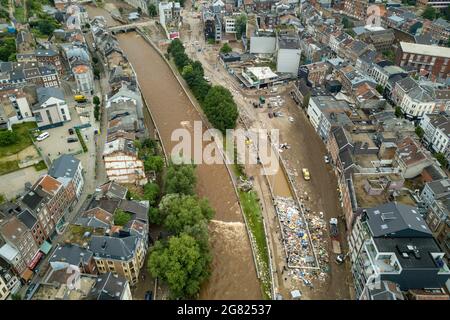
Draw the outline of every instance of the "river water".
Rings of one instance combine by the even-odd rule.
[[[260,287],[252,257],[251,249],[239,205],[230,178],[224,165],[213,165],[199,164],[197,168],[198,184],[197,191],[200,196],[208,198],[216,213],[214,220],[210,225],[212,252],[213,257],[211,278],[201,290],[200,297],[204,299],[261,299]],[[161,138],[167,151],[170,151],[176,142],[171,140],[172,133],[175,129],[184,128],[192,132],[194,121],[202,120],[177,81],[170,69],[158,53],[136,33],[120,34],[118,38],[121,47],[136,70],[142,93],[150,108],[156,124],[160,130]]]

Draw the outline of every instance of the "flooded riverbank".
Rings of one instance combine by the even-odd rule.
[[[200,296],[204,299],[258,299],[262,297],[250,246],[239,205],[233,188],[232,182],[224,165],[207,165],[203,164],[197,166],[198,185],[197,191],[200,196],[208,198],[216,213],[214,222],[210,225],[213,260],[211,278],[202,290]],[[202,120],[168,66],[155,50],[135,33],[117,35],[121,47],[127,55],[137,74],[142,93],[148,103],[160,132],[166,150],[170,151],[177,142],[171,140],[172,133],[175,129],[184,128],[193,133],[193,122]],[[230,223],[234,227],[224,228],[222,224]]]

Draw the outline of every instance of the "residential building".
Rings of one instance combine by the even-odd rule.
[[[31,231],[33,238],[37,245],[40,246],[45,242],[45,236],[40,224],[36,218],[32,214],[29,210],[25,209],[21,213],[17,214],[17,218]]]
[[[314,96],[309,99],[307,114],[311,123],[320,137],[325,141],[327,140],[332,128],[336,126],[344,126],[351,127],[352,123],[348,116],[351,112],[347,102],[337,100],[332,96]]]
[[[436,104],[434,99],[426,88],[418,85],[415,89],[405,93],[403,98],[399,106],[406,117],[411,118],[416,118],[421,119],[425,115],[433,112]]]
[[[124,138],[119,138],[106,143],[103,154],[103,160],[105,164],[106,174],[110,180],[125,183],[137,183],[142,185],[146,183],[147,181],[145,174],[143,161],[138,158],[138,150],[136,149],[132,140],[128,140]]]
[[[450,116],[446,113],[441,114],[425,114],[423,118],[420,123],[420,125],[424,131],[424,134],[423,138],[426,144],[431,147],[434,152],[442,153],[447,157],[449,153],[450,139]]]
[[[382,281],[390,281],[396,283],[402,291],[414,289],[441,289],[450,276],[450,270],[444,260],[445,253],[441,251],[432,234],[416,207],[395,203],[387,203],[366,210],[357,219],[351,233],[348,238],[350,257],[357,299],[364,297],[370,297],[371,291],[379,286]]]
[[[97,272],[96,265],[93,258],[93,252],[87,249],[74,244],[67,244],[59,245],[53,252],[49,260],[50,265],[53,269],[58,270],[64,268],[71,267],[71,269],[78,269],[79,273],[96,274]]]
[[[236,32],[236,28],[235,24],[236,20],[235,17],[231,16],[224,16],[223,20],[224,30],[225,28],[225,33],[235,34]]]
[[[22,276],[26,271],[28,269],[33,270],[37,263],[41,257],[39,250],[39,248],[34,239],[31,232],[26,225],[21,222],[17,217],[12,216],[1,222],[0,227],[0,237],[6,242],[0,249],[0,255],[13,266],[17,274]]]
[[[91,300],[132,300],[132,297],[130,289],[129,282],[125,277],[109,272],[101,274],[96,278],[96,282],[94,286],[90,291],[88,299]]]
[[[449,40],[450,34],[450,23],[444,19],[443,18],[439,18],[431,22],[430,20],[428,24],[424,24],[424,32],[430,33],[433,39],[444,42],[444,43]]]
[[[417,0],[418,4],[425,6],[432,6],[432,7],[441,9],[446,8],[450,5],[450,1],[448,0]]]
[[[424,149],[417,141],[410,137],[406,137],[397,144],[397,148],[394,159],[402,175],[406,179],[410,179],[416,177],[421,174],[422,170],[430,165],[434,163],[434,161],[429,152]]]
[[[13,268],[11,264],[2,257],[0,255],[0,282],[3,281],[4,285],[6,285],[7,290],[0,290],[0,297],[8,298],[8,294],[13,294],[19,291],[21,287],[21,283]],[[0,286],[1,288],[1,283]]]
[[[10,293],[10,292],[7,286],[5,281],[1,275],[0,276],[0,301],[2,300],[6,300]]]
[[[1,96],[0,94],[0,107],[8,123],[8,127],[12,127],[12,124],[18,123],[23,120],[33,120],[33,114],[32,114],[29,102],[29,97],[23,90],[19,89],[12,93],[8,93]]]
[[[415,67],[418,71],[424,70],[429,73],[431,78],[434,80],[441,80],[445,81],[450,73],[450,48],[438,46],[426,45],[404,42],[400,42],[396,56],[396,64],[400,66],[400,67],[409,66]]]
[[[276,62],[277,60],[277,67],[276,71],[282,73],[289,73],[297,76],[300,63],[301,52],[299,40],[297,36],[279,35],[277,41],[277,48],[278,46]]]
[[[359,20],[365,20],[365,19],[367,15],[367,9],[369,5],[370,0],[344,0],[344,10],[346,14]]]
[[[41,87],[37,89],[38,103],[32,107],[32,112],[36,119],[38,126],[41,130],[54,127],[61,126],[66,122],[71,120],[69,109],[65,99],[63,91],[58,88],[43,88]]]
[[[77,65],[72,68],[72,72],[74,75],[77,86],[77,91],[80,93],[88,95],[92,95],[94,91],[94,78],[93,73],[90,66],[84,64],[80,64],[78,65]]]
[[[314,87],[318,87],[322,86],[325,82],[326,78],[330,71],[329,64],[325,62],[318,62],[316,63],[308,64],[300,67],[300,69],[299,74],[301,78],[303,74],[304,75],[307,81]]]
[[[36,61],[23,63],[19,62],[0,62],[0,72],[4,77],[0,78],[0,89],[6,89],[11,87],[20,85],[24,86],[31,83],[39,87],[59,87],[60,85],[58,72],[52,65],[45,65]]]
[[[46,65],[51,65],[57,70],[60,75],[63,73],[63,66],[60,57],[59,53],[53,50],[49,49],[38,49],[34,51],[34,56],[37,62]]]
[[[443,223],[448,219],[448,215],[450,206],[450,179],[447,178],[433,181],[426,183],[421,193],[421,199],[425,208],[427,212],[426,220],[431,230],[435,232],[440,226]]]
[[[56,179],[64,185],[64,188],[73,188],[77,198],[79,199],[84,186],[83,169],[81,161],[76,158],[72,155],[68,154],[63,154],[52,162],[52,164],[48,172],[49,175]]]
[[[383,30],[379,30],[370,32],[369,33],[367,37],[367,42],[373,45],[378,52],[382,52],[384,51],[391,50],[394,42],[395,41],[395,37],[394,33],[392,29],[387,29]]]
[[[94,253],[94,259],[97,267],[100,274],[111,272],[127,279],[131,285],[135,285],[138,281],[139,272],[145,262],[146,246],[144,243],[143,239],[138,236],[129,235],[124,237],[100,236],[92,236],[88,249]]]
[[[31,32],[27,30],[21,30],[17,32],[16,39],[16,49],[19,54],[22,53],[29,53],[33,51],[35,46],[35,41],[33,36]]]
[[[369,72],[370,76],[374,78],[380,86],[386,87],[388,83],[388,80],[395,76],[396,75],[402,75],[406,76],[406,72],[400,67],[380,62],[379,63],[375,63],[372,68]]]
[[[361,72],[352,66],[350,65],[339,70],[338,73],[339,80],[341,81],[343,88],[347,93],[351,93],[355,87],[363,83],[367,83],[375,87],[376,85],[376,81],[367,75]]]

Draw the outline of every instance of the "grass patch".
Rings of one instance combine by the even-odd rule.
[[[43,160],[40,161],[36,164],[34,166],[36,171],[39,171],[47,169],[47,166]]]
[[[5,196],[2,194],[0,194],[0,204],[3,204],[6,200]]]
[[[248,225],[256,243],[256,249],[257,261],[261,276],[261,281],[264,298],[268,300],[271,298],[271,282],[268,251],[261,211],[257,195],[254,191],[246,192],[240,191],[239,194],[242,207],[245,215],[247,219]]]
[[[80,131],[80,129],[76,128],[78,129],[75,129],[77,135],[82,147],[83,151],[83,152],[87,152],[88,150],[88,149],[84,140]]]
[[[32,140],[31,140],[29,131],[37,127],[36,122],[27,122],[20,124],[14,124],[11,129],[17,134],[18,140],[15,144],[7,146],[0,146],[0,157],[12,155],[17,153],[23,150],[32,144]]]
[[[19,170],[19,162],[16,160],[12,161],[0,162],[0,175],[2,175],[15,171]]]

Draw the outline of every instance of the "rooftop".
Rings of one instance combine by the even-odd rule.
[[[127,285],[127,280],[120,276],[107,272],[109,273],[102,274],[97,277],[96,282],[89,295],[89,300],[120,300],[123,295]]]
[[[69,178],[73,178],[80,164],[80,160],[76,159],[73,155],[67,154],[63,154],[58,158],[54,160],[48,172],[48,174],[54,178],[65,177]]]
[[[450,48],[438,46],[427,45],[419,44],[404,42],[400,42],[400,45],[403,52],[407,52],[422,55],[426,55],[446,58],[450,58]]]

